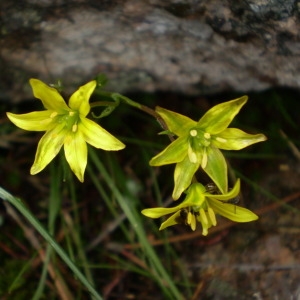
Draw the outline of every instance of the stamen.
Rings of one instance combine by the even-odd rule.
[[[190,226],[193,231],[195,231],[196,227],[196,218],[194,214],[192,214],[192,217]]]
[[[59,114],[55,111],[51,113],[50,118],[53,118]]]
[[[205,134],[204,132],[204,138],[209,139],[211,138],[211,134],[206,132]]]
[[[190,131],[190,135],[194,137],[197,136],[197,130],[193,129]]]
[[[210,207],[208,207],[208,214],[211,222],[213,226],[217,226],[215,225],[217,224],[215,214],[212,208]]]
[[[69,114],[69,116],[72,116],[76,113],[74,111],[70,111]]]
[[[202,161],[201,162],[201,166],[204,170],[205,168],[207,165],[207,163],[208,159],[207,154],[205,150],[203,153]]]
[[[204,224],[208,224],[208,220],[205,212],[203,208],[202,207],[199,211],[200,213],[200,217],[202,221]]]
[[[75,132],[77,131],[78,125],[76,124],[75,123],[72,127],[72,132],[76,133]]]
[[[188,151],[188,156],[191,163],[197,163],[197,156],[195,152],[193,150],[191,146],[189,146]]]
[[[188,213],[187,220],[187,224],[190,225],[191,225],[192,219],[193,214],[189,211]]]

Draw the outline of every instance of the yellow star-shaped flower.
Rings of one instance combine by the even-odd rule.
[[[224,157],[220,150],[239,150],[253,144],[266,140],[266,136],[262,134],[249,134],[237,128],[228,128],[230,123],[247,101],[247,95],[243,97],[219,104],[213,107],[204,114],[198,122],[178,113],[159,107],[155,108],[157,112],[165,122],[170,132],[179,137],[174,141],[161,152],[151,159],[149,163],[152,166],[160,166],[175,163],[174,182],[173,199],[177,200],[180,196],[189,186],[195,173],[200,167],[211,179],[217,186],[222,193],[226,193],[228,184],[227,179],[227,165]]]
[[[236,222],[250,222],[258,219],[258,216],[248,209],[230,203],[230,199],[236,198],[240,191],[240,180],[238,180],[232,190],[225,194],[211,194],[201,183],[194,183],[188,188],[186,197],[182,203],[174,207],[166,208],[161,207],[145,209],[141,212],[146,216],[152,218],[158,218],[167,215],[172,214],[168,219],[161,224],[160,229],[161,230],[173,225],[183,223],[191,227],[192,230],[195,230],[197,221],[202,225],[202,234],[207,236],[209,227],[217,225],[216,213],[217,214]]]
[[[96,86],[96,81],[91,81],[81,87],[71,95],[68,106],[58,91],[37,79],[30,79],[30,83],[35,97],[41,100],[46,110],[33,112],[25,114],[19,114],[7,113],[8,118],[17,126],[25,130],[34,131],[47,131],[39,142],[34,162],[30,171],[32,175],[37,174],[45,168],[59,152],[63,145],[66,159],[71,169],[80,181],[83,182],[85,169],[87,164],[87,143],[97,148],[105,150],[119,150],[125,147],[123,143],[113,136],[100,126],[86,117],[90,111],[89,99]]]

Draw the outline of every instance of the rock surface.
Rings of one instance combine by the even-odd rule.
[[[81,0],[73,1],[26,0],[17,5],[10,2],[0,4],[1,45],[0,60],[1,75],[0,86],[0,98],[19,100],[30,96],[31,92],[27,82],[30,77],[37,77],[49,83],[61,78],[70,91],[100,73],[105,73],[110,80],[109,89],[122,92],[141,90],[151,92],[159,90],[178,92],[192,95],[217,93],[225,91],[257,91],[279,86],[300,88],[300,55],[299,22],[300,4],[294,0],[212,0],[208,1],[180,0],[132,0],[122,1],[118,0],[104,1]]]

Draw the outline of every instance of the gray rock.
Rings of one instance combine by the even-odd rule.
[[[217,93],[225,91],[257,91],[280,86],[295,88],[300,88],[300,57],[299,22],[300,4],[295,0],[238,0],[182,1],[168,0],[164,1],[152,0],[102,1],[97,4],[93,1],[41,1],[27,0],[18,5],[0,3],[1,19],[1,48],[0,65],[1,71],[0,98],[7,99],[12,98],[16,101],[32,95],[27,83],[30,77],[35,77],[50,83],[61,78],[69,93],[81,84],[95,77],[99,73],[105,73],[110,80],[108,89],[124,93],[139,90],[152,92],[159,90],[178,92],[192,95]]]

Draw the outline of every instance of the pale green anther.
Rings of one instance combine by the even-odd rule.
[[[192,222],[192,218],[193,214],[189,211],[187,217],[187,223],[190,225]]]
[[[76,124],[75,123],[72,127],[72,132],[76,133],[75,132],[77,131],[78,125]]]
[[[193,129],[191,130],[190,131],[190,135],[193,137],[197,136],[197,130]]]
[[[193,231],[195,231],[196,227],[196,218],[194,214],[192,214],[191,222],[190,226]]]
[[[210,207],[208,207],[208,214],[211,221],[212,225],[216,226],[217,223],[216,220],[215,214],[212,208]]]
[[[76,113],[74,111],[70,111],[69,114],[69,116],[72,116]]]
[[[204,138],[209,139],[211,138],[211,134],[207,132],[205,133],[204,134]]]
[[[57,116],[58,114],[56,111],[54,112],[52,112],[50,116],[50,118],[53,118]]]
[[[205,152],[204,150],[202,159],[201,164],[201,166],[204,170],[207,165],[208,159],[206,151]]]
[[[208,224],[208,220],[205,212],[203,208],[202,207],[199,211],[201,219],[202,220],[204,224]]]
[[[197,163],[197,156],[195,152],[193,150],[191,146],[189,146],[188,151],[188,156],[191,163]]]

